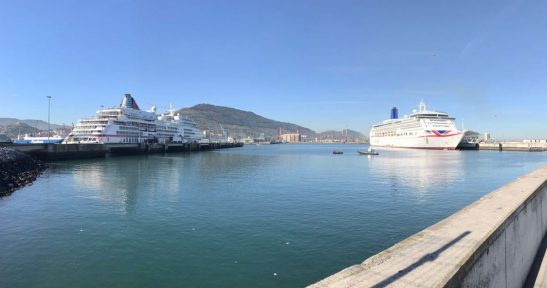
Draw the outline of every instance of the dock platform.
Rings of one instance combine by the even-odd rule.
[[[485,150],[508,151],[519,151],[534,152],[538,152],[547,151],[547,143],[543,142],[493,142],[491,143],[479,143],[479,150]]]
[[[157,143],[143,143],[97,144],[13,144],[0,144],[0,146],[14,149],[25,153],[37,159],[48,161],[54,161],[74,159],[97,158],[105,157],[107,155],[121,155],[144,154],[158,153],[181,152],[192,152],[205,151],[228,148],[242,147],[244,143],[167,143],[163,144]]]

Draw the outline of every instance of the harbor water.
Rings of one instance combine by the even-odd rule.
[[[286,144],[251,146],[198,153],[176,153],[56,162],[32,185],[0,199],[0,287],[300,287],[311,284],[348,266],[356,264],[407,237],[441,220],[490,192],[547,163],[547,153],[480,151],[380,150],[378,156],[360,156],[357,151],[366,151],[367,145],[321,144]],[[344,151],[342,155],[333,155],[332,150]]]

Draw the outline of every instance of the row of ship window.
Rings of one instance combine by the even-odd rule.
[[[98,129],[100,130],[105,127],[101,125],[102,126],[90,125],[80,125],[79,128],[95,129]]]
[[[136,143],[141,142],[145,139],[137,138],[122,138],[121,141],[123,143]],[[158,137],[161,138],[170,138],[174,135],[162,135],[166,137]],[[159,134],[158,136],[160,136]]]
[[[103,111],[102,110],[101,115],[110,115],[108,116],[117,115],[121,115],[123,114],[119,111]]]
[[[120,130],[133,130],[135,131],[139,129],[137,127],[125,126],[120,126],[120,128],[119,126]]]
[[[82,120],[81,122],[80,120],[80,125],[104,125],[108,123],[108,120]]]
[[[382,127],[379,125],[374,127],[377,129],[419,129],[423,126],[420,123],[416,122],[414,123],[396,124]]]
[[[134,143],[139,142],[139,138],[122,138],[122,143]]]
[[[116,134],[119,135],[137,136],[139,136],[143,134],[139,132],[121,131],[116,131]],[[168,136],[168,137],[173,135],[174,134],[168,131],[163,131],[163,133],[161,132],[157,132],[156,135],[161,136]]]
[[[387,131],[383,132],[376,132],[374,133],[374,137],[384,137],[401,136],[415,136],[419,133],[415,132],[409,132],[397,133],[394,131]]]
[[[78,129],[74,129],[74,133],[75,132],[83,134],[90,134],[96,132],[95,130],[86,130]]]
[[[160,129],[158,125],[157,131],[166,131],[173,132],[179,130],[175,127],[169,127],[168,129],[162,128],[164,129]]]
[[[137,136],[138,136],[142,133],[138,132],[122,131],[116,131],[116,134],[119,135]]]

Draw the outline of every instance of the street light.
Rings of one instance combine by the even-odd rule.
[[[49,144],[50,140],[50,108],[51,96],[47,96],[48,100],[48,131],[47,144]]]

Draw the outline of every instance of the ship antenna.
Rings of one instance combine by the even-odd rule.
[[[420,102],[419,107],[419,111],[422,112],[426,110],[426,105],[424,101],[423,102],[423,98]]]

